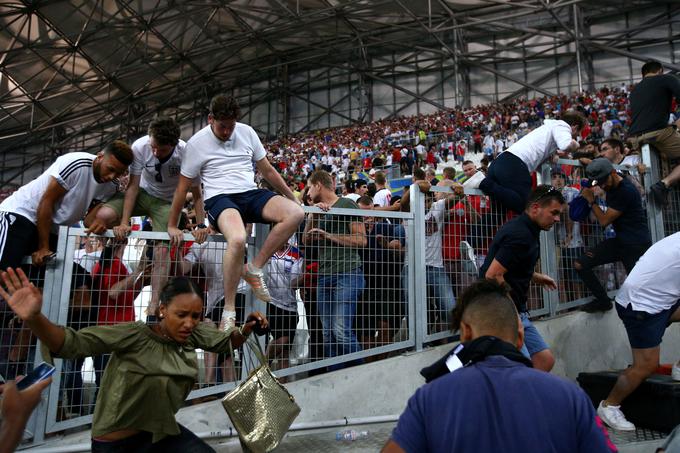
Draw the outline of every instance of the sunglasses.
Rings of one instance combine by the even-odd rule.
[[[163,183],[163,178],[161,173],[162,163],[158,163],[154,164],[153,167],[156,172],[154,176],[155,181],[159,183]],[[150,168],[153,166],[147,165],[146,164],[146,168]]]
[[[547,191],[536,198],[532,203],[536,203],[540,201],[553,195],[561,193],[560,192],[560,190],[552,186],[550,186],[550,187]]]

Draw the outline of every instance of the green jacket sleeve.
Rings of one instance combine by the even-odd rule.
[[[65,331],[65,340],[61,350],[51,356],[70,359],[99,355],[118,351],[129,350],[139,345],[139,330],[146,327],[135,323],[125,323],[109,326],[95,326],[82,329],[77,331],[69,327],[64,327]]]
[[[219,330],[213,326],[201,323],[193,330],[191,337],[192,346],[208,351],[218,353],[229,353],[230,349],[230,337],[233,332],[239,330],[234,327],[228,329],[226,332]]]

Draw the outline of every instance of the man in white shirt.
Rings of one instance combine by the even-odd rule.
[[[633,364],[622,373],[607,398],[599,404],[597,413],[606,424],[617,430],[634,431],[636,427],[626,419],[620,408],[622,401],[634,391],[640,384],[659,367],[660,345],[666,329],[671,323],[680,321],[680,281],[677,277],[680,271],[680,233],[676,233],[653,244],[638,261],[617,294],[615,307],[618,315],[624,324],[632,351]],[[680,380],[680,364],[675,364],[672,369],[673,380]]]
[[[540,164],[550,157],[558,150],[566,152],[578,149],[578,144],[574,139],[586,123],[586,119],[579,114],[570,112],[562,115],[562,120],[545,120],[543,125],[525,136],[499,156],[490,166],[485,179],[480,183],[479,188],[492,198],[496,203],[500,203],[501,207],[519,214],[523,212],[532,186],[531,173],[537,170]]]
[[[154,120],[149,124],[148,135],[141,137],[132,144],[134,160],[130,168],[130,177],[128,186],[124,194],[117,195],[98,209],[94,215],[112,229],[118,239],[124,239],[131,231],[130,220],[131,216],[147,216],[151,218],[153,231],[166,232],[168,227],[168,217],[172,201],[179,179],[181,166],[185,153],[186,143],[180,139],[180,127],[173,118],[162,117]],[[169,264],[169,244],[157,241],[153,251],[153,270],[151,279],[152,295],[147,312],[150,320],[154,320],[159,301],[160,292],[168,278]],[[197,177],[192,183],[191,189],[196,210],[196,219],[199,226],[204,227],[204,213],[200,181]],[[204,238],[205,232],[197,231]]]
[[[304,213],[292,192],[283,179],[266,158],[266,151],[252,127],[236,121],[240,114],[240,107],[234,98],[224,95],[217,95],[211,101],[208,119],[209,124],[190,139],[186,148],[186,157],[182,162],[180,179],[175,193],[169,218],[168,232],[174,244],[182,241],[182,232],[175,226],[182,208],[186,194],[194,179],[200,175],[205,193],[205,205],[209,221],[215,229],[223,234],[227,242],[227,250],[224,255],[225,326],[233,326],[235,322],[235,297],[237,285],[241,275],[251,287],[256,297],[267,302],[271,299],[267,289],[262,270],[273,253],[294,234],[304,217]],[[245,223],[265,223],[274,224],[253,262],[243,265],[247,238]],[[254,166],[264,178],[283,197],[265,189],[258,189],[254,179]]]
[[[375,206],[384,208],[390,206],[390,203],[392,194],[390,190],[386,187],[387,183],[385,174],[381,171],[377,171],[374,176],[374,179],[376,187],[376,193],[373,198]]]
[[[58,226],[74,224],[82,219],[93,202],[106,201],[116,193],[117,185],[114,180],[124,174],[133,159],[130,147],[122,141],[114,141],[96,155],[82,152],[69,153],[58,158],[42,175],[20,188],[0,204],[0,269],[19,267],[24,256],[31,255],[33,264],[41,267],[53,252],[51,237],[56,238]],[[101,234],[106,230],[106,225],[96,221],[85,223],[90,233]]]

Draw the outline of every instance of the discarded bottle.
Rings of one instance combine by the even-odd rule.
[[[353,441],[364,438],[368,437],[368,431],[358,431],[351,429],[347,430],[336,432],[336,441]]]

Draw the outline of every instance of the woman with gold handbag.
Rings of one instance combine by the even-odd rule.
[[[243,344],[256,325],[266,328],[268,324],[266,317],[259,312],[254,312],[240,329],[230,328],[223,332],[199,322],[203,309],[202,293],[195,283],[184,277],[172,278],[164,287],[160,296],[160,323],[151,325],[140,322],[91,327],[77,331],[54,324],[41,314],[42,300],[40,291],[31,284],[22,270],[9,269],[1,274],[7,290],[0,288],[0,295],[55,357],[68,358],[84,357],[108,353],[112,355],[103,377],[95,408],[92,429],[92,452],[164,452],[201,453],[215,451],[187,429],[177,423],[174,416],[184,403],[198,376],[197,348],[218,353],[224,353]]]

